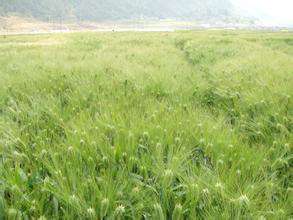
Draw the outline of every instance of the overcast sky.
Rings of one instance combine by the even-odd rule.
[[[252,15],[258,17],[262,22],[270,24],[287,25],[293,26],[293,0],[231,0],[240,10],[245,12],[249,15]]]

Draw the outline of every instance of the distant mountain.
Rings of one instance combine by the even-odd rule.
[[[21,16],[32,17],[40,20],[47,21],[73,20],[76,21],[104,21],[127,20],[138,19],[142,18],[147,19],[167,19],[190,20],[197,20],[204,21],[217,19],[218,20],[222,20],[229,19],[233,14],[233,7],[229,0],[0,0],[0,16],[14,15]]]

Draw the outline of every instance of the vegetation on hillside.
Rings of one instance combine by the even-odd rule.
[[[4,0],[0,0],[0,15],[5,15],[14,14],[22,16],[31,16],[35,18],[47,21],[54,21],[67,20],[78,21],[82,20],[93,21],[116,20],[123,20],[146,18],[160,18],[164,19],[169,18],[188,20],[188,19],[197,20],[222,19],[231,16],[232,8],[229,0],[180,0],[182,1],[174,0],[121,0],[117,1],[109,0],[66,0],[62,1],[56,0],[16,0],[10,1]]]
[[[239,32],[231,31],[200,31],[196,32],[156,33],[87,33],[32,36],[8,36],[0,38],[0,212],[0,218],[15,219],[45,219],[205,219],[289,219],[292,215],[292,132],[293,38],[291,33]]]

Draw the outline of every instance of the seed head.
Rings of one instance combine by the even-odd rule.
[[[123,216],[123,215],[125,212],[125,207],[122,205],[118,205],[120,206],[116,207],[115,212],[114,210],[115,216]]]
[[[168,177],[172,177],[173,175],[173,173],[171,169],[167,169],[166,171],[165,169],[164,176]]]
[[[73,152],[73,147],[71,146],[68,147],[68,152],[71,153]]]
[[[218,182],[217,182],[215,186],[215,187],[219,189],[223,189],[224,187],[222,183]]]
[[[162,146],[162,144],[161,143],[157,143],[156,146],[156,147],[160,149]]]
[[[198,191],[198,184],[192,183],[191,186],[190,186],[192,191]]]
[[[130,131],[128,135],[128,136],[130,139],[133,138],[134,134]]]
[[[241,195],[238,199],[238,201],[240,205],[248,205],[250,201],[249,200],[247,196],[245,195]]]
[[[106,216],[108,211],[109,205],[109,200],[108,198],[104,198],[101,202],[101,206],[100,209],[101,217],[100,215],[101,219],[102,219]]]
[[[18,151],[14,151],[13,154],[14,157],[17,158],[21,157],[21,155]]]
[[[72,195],[71,197],[70,195],[70,199],[71,203],[74,203],[75,204],[79,202],[79,201],[76,195]]]
[[[134,187],[132,191],[133,193],[138,194],[140,190],[139,187]]]
[[[127,159],[127,153],[125,152],[123,152],[122,155],[123,160],[126,161]]]
[[[91,207],[87,209],[87,211],[88,215],[92,217],[95,216],[95,210]]]
[[[144,132],[143,134],[143,138],[146,139],[150,138],[149,137],[149,133],[148,132]]]
[[[12,208],[8,209],[7,213],[7,217],[10,219],[17,219],[17,217],[19,213],[16,209]]]
[[[154,219],[163,220],[165,220],[165,216],[164,215],[163,210],[160,204],[156,203],[154,206]]]
[[[42,150],[40,155],[42,156],[40,157],[43,157],[47,155],[47,151],[44,149]]]
[[[219,165],[223,165],[224,163],[225,162],[221,159],[219,159],[218,162]]]
[[[43,182],[45,185],[50,183],[50,177],[46,176],[43,181]]]
[[[173,209],[172,219],[175,220],[179,220],[183,218],[183,212],[182,205],[180,204],[176,204],[174,210]]]
[[[107,156],[103,156],[102,161],[102,162],[104,165],[108,165],[109,164],[109,160]]]
[[[32,204],[29,210],[31,211],[29,212],[35,212],[36,211],[36,207],[33,203],[33,206]]]
[[[209,193],[209,189],[205,188],[204,190],[203,188],[203,193],[204,195],[208,195]]]
[[[123,192],[122,191],[118,191],[117,194],[118,197],[122,197],[123,196]]]

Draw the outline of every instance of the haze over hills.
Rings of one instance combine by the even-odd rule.
[[[44,21],[58,21],[62,20],[69,21],[106,21],[143,19],[166,19],[189,20],[209,21],[210,20],[229,20],[233,15],[233,7],[229,0],[121,0],[117,1],[113,0],[44,0],[16,0],[10,1],[4,0],[0,0],[0,16],[15,15],[25,17],[32,17]]]
[[[293,0],[269,0],[271,1],[263,0],[231,0],[234,6],[237,10],[237,14],[243,14],[251,18],[255,18],[259,23],[268,26],[278,26],[293,27],[293,15],[292,11],[293,5]]]

